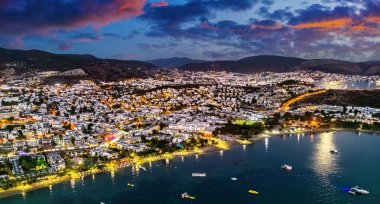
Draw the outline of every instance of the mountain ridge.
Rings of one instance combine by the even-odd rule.
[[[210,61],[202,63],[191,63],[182,66],[178,69],[188,71],[225,71],[249,74],[266,71],[277,72],[289,72],[298,70],[321,71],[331,73],[351,74],[368,75],[380,75],[380,65],[379,61],[363,62],[353,62],[341,60],[329,59],[304,59],[295,57],[291,57],[271,55],[258,55],[235,60],[224,60]]]
[[[111,81],[120,80],[128,78],[152,76],[159,71],[161,66],[152,64],[148,61],[107,59],[103,59],[87,54],[56,54],[35,49],[31,50],[13,50],[0,47],[0,71],[10,68],[14,69],[15,73],[19,74],[36,71],[67,71],[75,69],[81,69],[87,74],[89,78],[102,81]],[[183,57],[177,57],[165,59],[160,59],[166,62],[185,63],[186,60],[191,62],[180,66],[174,63],[171,68],[176,68],[187,71],[225,71],[249,74],[261,72],[289,72],[299,70],[321,71],[331,73],[370,75],[380,75],[380,61],[374,60],[362,62],[353,62],[341,60],[329,59],[306,59],[293,57],[270,55],[258,55],[235,60],[219,60],[211,61],[199,60]]]
[[[110,81],[119,80],[127,78],[148,76],[152,74],[156,71],[156,66],[146,62],[133,60],[100,59],[92,55],[84,54],[56,54],[39,50],[15,50],[0,48],[0,70],[14,69],[15,74],[19,74],[36,71],[67,71],[77,69],[82,69],[87,74],[89,78],[102,81]]]
[[[193,63],[198,63],[207,62],[207,60],[194,59],[185,57],[174,57],[170,58],[163,58],[151,60],[145,61],[147,62],[155,65],[159,67],[173,69],[178,68],[186,64]]]

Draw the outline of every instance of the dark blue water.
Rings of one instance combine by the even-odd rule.
[[[366,133],[339,132],[307,135],[275,137],[246,146],[240,146],[226,151],[175,159],[168,162],[160,161],[145,165],[149,171],[141,171],[137,172],[131,168],[127,168],[114,173],[105,173],[87,177],[74,181],[55,185],[51,187],[30,192],[25,195],[14,196],[0,200],[0,203],[11,204],[45,204],[49,203],[62,204],[100,203],[101,201],[107,204],[124,203],[160,203],[164,204],[195,203],[219,204],[246,203],[271,203],[275,204],[284,203],[380,203],[380,137]],[[372,191],[369,196],[353,196],[339,189],[356,185]],[[197,200],[193,201],[180,199],[180,194],[184,192],[196,196]],[[285,163],[293,165],[294,170],[288,173],[281,170],[280,166]],[[195,178],[191,176],[191,172],[203,172],[208,174],[206,178]],[[248,194],[248,189],[255,189],[261,193],[257,196]],[[337,149],[341,152],[337,155],[329,154],[331,149]],[[128,187],[127,182],[135,182],[135,187]],[[232,181],[230,177],[237,177],[238,181]]]

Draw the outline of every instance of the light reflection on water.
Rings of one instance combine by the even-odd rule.
[[[115,171],[111,171],[110,174],[112,181],[113,184],[115,181]]]
[[[70,186],[72,190],[73,193],[75,193],[75,181],[76,180],[72,179],[70,181]]]
[[[24,191],[22,191],[22,197],[24,201],[26,198],[26,192]]]
[[[326,81],[322,80],[322,81],[316,83],[317,86],[324,89],[340,89],[359,90],[365,90],[378,89],[380,88],[380,84],[373,83],[362,81],[353,82],[351,81]]]
[[[330,153],[330,151],[336,149],[336,147],[334,143],[334,135],[333,131],[328,133],[321,133],[319,136],[312,159],[313,159],[312,165],[312,169],[318,174],[318,178],[320,182],[322,185],[331,186],[331,181],[330,183],[329,175],[331,175],[331,173],[336,171],[336,157],[339,155],[334,155]]]
[[[53,195],[53,190],[52,185],[49,185],[49,192],[52,197]]]

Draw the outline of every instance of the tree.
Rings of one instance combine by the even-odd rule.
[[[21,140],[26,139],[26,136],[24,136],[22,131],[20,130],[16,131],[18,132],[18,136],[17,139]]]
[[[145,135],[142,135],[141,137],[141,141],[144,143],[148,142],[147,141],[147,140]]]
[[[11,132],[13,130],[14,126],[10,125],[7,125],[4,129],[9,132]]]
[[[347,107],[345,106],[343,106],[343,113],[344,115],[347,111]]]
[[[28,171],[36,167],[37,165],[37,159],[34,158],[30,156],[21,156],[19,159],[19,161],[23,169],[23,170]]]

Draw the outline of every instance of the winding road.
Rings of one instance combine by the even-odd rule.
[[[327,92],[327,90],[320,90],[316,91],[308,93],[303,94],[289,100],[284,103],[280,108],[280,112],[287,112],[290,108],[290,106],[298,101],[299,101],[305,98],[315,95],[317,95]]]

